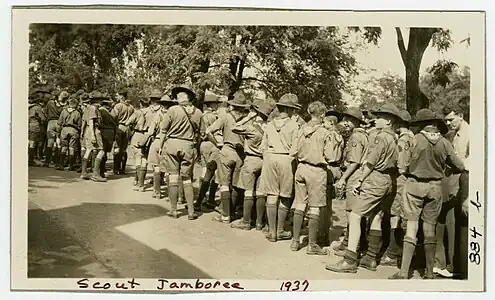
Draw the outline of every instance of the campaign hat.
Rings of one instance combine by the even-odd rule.
[[[281,106],[286,107],[297,109],[301,109],[302,106],[299,104],[299,100],[297,96],[297,95],[291,93],[287,93],[283,95],[276,104],[277,106]]]

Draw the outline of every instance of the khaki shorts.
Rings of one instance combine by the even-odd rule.
[[[113,129],[101,129],[102,139],[103,144],[103,148],[104,152],[111,152],[113,147],[113,143],[115,138],[115,130]]]
[[[47,138],[55,140],[57,136],[58,130],[58,121],[56,120],[50,120],[47,125]]]
[[[163,163],[166,170],[169,174],[176,175],[180,175],[183,180],[192,180],[194,164],[194,160],[196,159],[196,150],[194,146],[193,142],[184,140],[176,139],[169,139],[165,141],[164,146],[162,150],[163,156]]]
[[[363,217],[370,217],[372,216],[381,210],[386,210],[387,206],[389,209],[392,199],[391,195],[392,189],[392,176],[388,174],[384,174],[377,171],[372,171],[370,175],[366,178],[362,184],[360,193],[357,197],[352,212]]]
[[[144,156],[146,159],[147,155],[145,157],[143,149],[135,147],[145,134],[139,132],[135,132],[132,137],[130,142],[129,153],[129,157],[133,160],[135,161],[135,165],[141,164],[141,160]]]
[[[202,166],[206,166],[209,162],[214,161],[218,161],[220,151],[221,150],[216,147],[209,141],[205,141],[201,143],[200,148],[200,156],[201,160],[200,162]]]
[[[95,139],[94,143],[89,137],[89,129],[86,129],[85,135],[85,141],[86,149],[87,151],[98,150],[103,150],[103,144],[102,135],[100,129],[96,128],[95,131]]]
[[[346,183],[345,191],[346,211],[352,211],[358,200],[356,196],[352,193],[353,188],[358,181],[361,177],[363,172],[361,167],[359,167],[348,179]]]
[[[390,211],[390,215],[393,216],[403,216],[402,211],[402,204],[404,196],[404,189],[405,183],[407,179],[404,175],[400,175],[397,179],[396,184],[396,191],[394,199],[391,205]]]
[[[325,207],[327,204],[326,191],[327,193],[327,170],[322,168],[303,163],[299,163],[295,175],[295,197],[293,207],[303,204],[307,205],[310,207]]]
[[[217,168],[215,176],[216,183],[221,186],[230,186],[235,183],[239,180],[240,171],[243,163],[243,154],[239,153],[235,150],[228,146],[224,146],[220,152],[217,161]]]
[[[426,224],[436,224],[442,207],[442,185],[441,180],[420,182],[413,178],[408,178],[405,184],[404,191],[404,196],[402,206],[404,218],[410,221],[419,221],[420,217]]]
[[[79,139],[79,133],[75,128],[71,127],[63,127],[61,133],[60,137],[61,145],[62,147],[66,147],[74,149],[77,147]]]
[[[261,172],[263,161],[261,157],[247,155],[245,159],[242,166],[240,171],[239,178],[235,186],[241,189],[254,191],[254,190],[258,191],[259,189],[260,180]]]
[[[130,131],[128,127],[124,125],[120,124],[116,129],[115,134],[115,143],[116,147],[120,149],[121,153],[122,152],[126,151],[129,143],[129,137]]]
[[[154,139],[150,147],[148,155],[148,163],[154,165],[160,165],[161,161],[160,154],[159,156],[159,151],[161,144],[161,143],[160,139]]]
[[[264,156],[261,176],[260,191],[266,195],[274,195],[286,198],[292,198],[295,163],[293,159],[289,155],[275,154],[269,153]]]

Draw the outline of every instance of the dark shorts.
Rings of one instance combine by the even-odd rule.
[[[425,223],[432,224],[436,224],[442,208],[442,185],[440,180],[432,181],[420,182],[413,178],[408,178],[405,184],[404,190],[403,209],[404,218],[410,221],[419,221],[420,217]]]
[[[361,193],[356,197],[356,202],[352,210],[353,213],[365,217],[371,217],[381,210],[385,210],[390,207],[391,200],[394,200],[391,196],[393,185],[393,180],[391,175],[381,173],[377,171],[372,171],[368,177],[364,181],[361,186]]]
[[[326,196],[327,190],[327,170],[322,168],[302,163],[299,163],[295,174],[295,197],[293,206],[302,205],[306,205],[310,207],[323,207],[327,205],[327,200]]]
[[[112,150],[113,144],[115,137],[115,130],[113,129],[101,129],[102,140],[103,144],[103,151],[106,152],[111,152]]]
[[[247,155],[245,159],[241,168],[238,181],[234,185],[239,188],[246,190],[254,190],[258,191],[259,189],[260,180],[261,172],[263,161],[261,157]]]
[[[193,142],[177,139],[169,139],[165,141],[162,151],[163,155],[163,162],[165,169],[169,174],[174,175],[180,175],[183,180],[192,180],[193,170],[194,166],[194,162],[196,158],[196,150]]]
[[[65,148],[66,147],[74,149],[77,147],[79,140],[79,131],[72,127],[63,127],[61,133],[60,138],[61,146]]]
[[[126,151],[129,143],[129,139],[130,131],[128,127],[124,125],[120,124],[116,129],[115,134],[115,144],[116,148],[119,148],[121,152],[122,152]]]

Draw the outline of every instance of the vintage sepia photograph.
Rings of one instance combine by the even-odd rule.
[[[12,289],[89,291],[254,291],[381,290],[480,291],[484,289],[485,237],[485,30],[483,12],[362,12],[174,9],[28,8],[13,8],[12,127]]]

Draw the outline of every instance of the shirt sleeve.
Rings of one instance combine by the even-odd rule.
[[[97,110],[96,112],[97,108],[91,105],[91,106],[88,107],[87,116],[88,114],[88,120],[95,119],[99,118],[98,117]]]
[[[61,128],[64,124],[65,114],[66,116],[66,110],[63,110],[61,113],[57,122],[58,127]]]
[[[162,119],[161,123],[160,124],[160,132],[162,135],[166,135],[170,126],[172,117],[173,117],[174,112],[173,109],[169,109]]]
[[[399,138],[397,146],[398,154],[397,166],[400,174],[404,174],[407,170],[407,166],[409,165],[410,156],[411,152],[411,148],[410,141],[403,138]]]
[[[341,160],[342,156],[342,144],[337,135],[331,133],[327,133],[324,140],[325,141],[324,150],[324,155],[327,162],[328,163],[333,163],[338,162]]]
[[[46,122],[47,117],[46,116],[45,112],[44,112],[43,108],[39,107],[38,112],[37,110],[37,114],[41,122],[42,123]]]
[[[460,157],[456,155],[455,151],[451,143],[444,140],[444,144],[447,152],[447,156],[446,161],[447,165],[461,172],[465,170],[464,164]]]
[[[348,147],[349,147],[347,159],[350,163],[356,163],[360,164],[361,163],[364,149],[364,145],[363,144],[356,135],[352,135],[349,140],[348,143],[349,143]]]
[[[236,127],[232,128],[232,132],[241,135],[252,135],[252,131],[249,130],[248,126],[244,125],[239,125],[241,126],[234,126]]]
[[[367,164],[374,166],[377,164],[380,158],[384,152],[386,143],[385,140],[378,135],[376,135],[374,139],[370,144],[368,153],[366,156],[366,160]]]
[[[224,119],[223,117],[219,117],[215,122],[206,128],[206,133],[214,133],[219,130],[223,129],[224,123]]]
[[[156,114],[152,116],[152,121],[151,119],[150,125],[147,132],[148,135],[154,135],[159,129],[160,118],[158,114]]]

